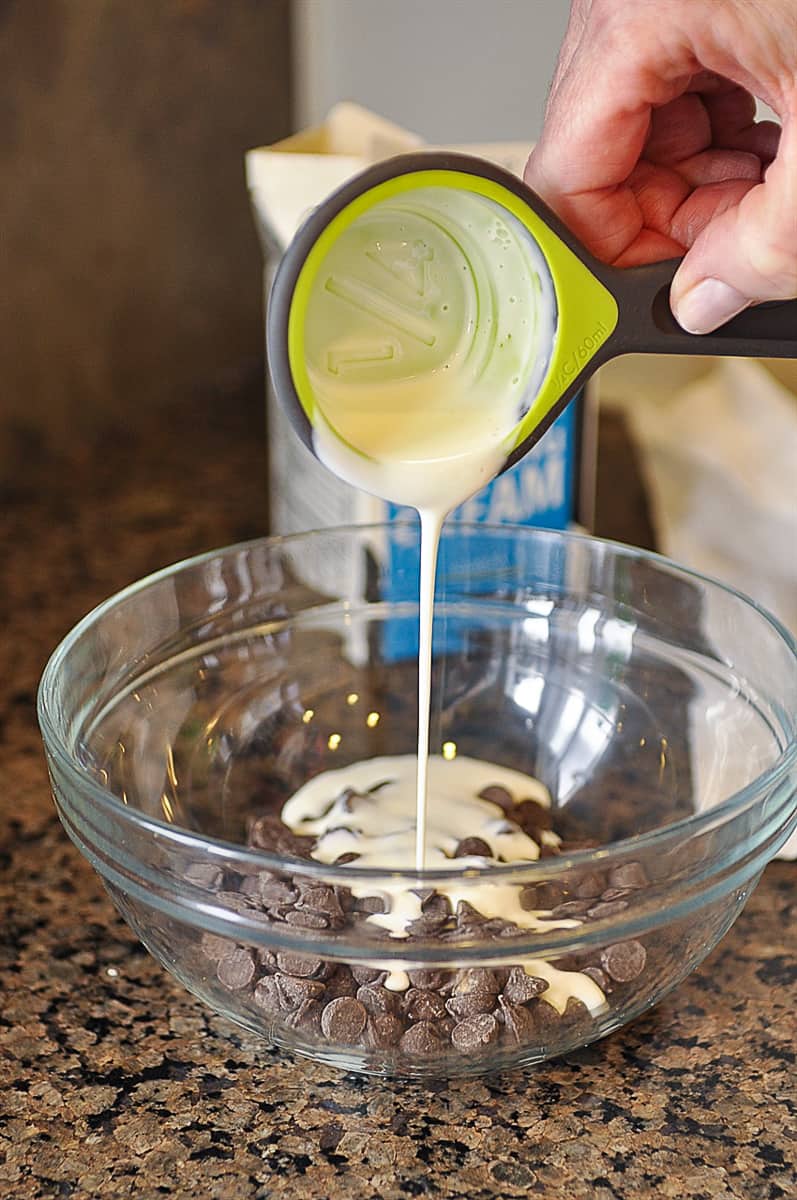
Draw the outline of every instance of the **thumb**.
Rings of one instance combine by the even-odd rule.
[[[793,118],[783,129],[778,154],[768,170],[764,181],[747,192],[738,204],[713,218],[700,234],[686,255],[673,280],[670,297],[672,310],[680,325],[689,332],[700,334],[712,331],[752,304],[759,302],[797,297],[797,119]]]

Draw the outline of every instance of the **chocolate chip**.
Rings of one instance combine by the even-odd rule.
[[[492,1014],[481,1014],[466,1019],[455,1025],[450,1034],[452,1044],[457,1051],[464,1054],[474,1052],[496,1041],[499,1031],[498,1023]]]
[[[278,836],[285,828],[284,824],[276,814],[265,814],[258,818],[250,820],[248,827],[248,844],[253,847],[268,850],[272,848]]]
[[[444,920],[449,918],[451,914],[451,906],[448,897],[433,890],[431,894],[422,899],[421,908],[424,918],[442,919]]]
[[[381,1013],[395,1013],[398,1007],[398,995],[378,984],[366,984],[359,987],[356,993],[356,997],[363,1005],[369,1014],[375,1016]]]
[[[459,927],[476,929],[485,924],[486,918],[467,901],[461,900],[457,903],[456,914],[456,920]]]
[[[587,900],[572,900],[560,904],[551,910],[551,917],[556,919],[563,918],[579,917],[585,915],[590,907],[590,902]]]
[[[329,978],[326,985],[326,996],[328,1000],[340,997],[354,997],[357,990],[357,984],[348,966],[340,963]]]
[[[591,966],[584,967],[582,973],[595,982],[598,987],[604,992],[610,989],[610,983],[605,973],[599,967]]]
[[[575,890],[575,894],[578,899],[595,899],[599,897],[604,889],[605,885],[605,881],[604,877],[594,872],[589,872],[580,879]]]
[[[361,856],[358,854],[350,851],[339,856],[335,861],[335,866],[347,865],[357,860]]]
[[[393,1046],[398,1042],[405,1028],[402,1022],[395,1014],[387,1012],[369,1015],[362,1038],[362,1045],[369,1049],[381,1049]]]
[[[523,967],[516,967],[511,970],[509,978],[503,989],[504,999],[513,1004],[525,1004],[547,990],[549,985],[545,979],[527,974]]]
[[[470,857],[483,857],[487,858],[492,857],[492,850],[488,843],[478,837],[469,837],[461,840],[457,845],[453,854],[453,858]]]
[[[496,805],[506,813],[510,812],[514,807],[514,799],[508,790],[500,785],[494,784],[484,788],[478,793],[478,797]]]
[[[359,985],[364,985],[376,982],[381,982],[385,976],[385,971],[361,965],[353,965],[349,968],[354,979]]]
[[[363,1004],[353,997],[341,996],[332,1000],[325,1005],[321,1018],[321,1028],[324,1035],[330,1042],[347,1045],[351,1045],[357,1042],[365,1027],[368,1014]]]
[[[621,983],[629,982],[638,977],[644,968],[647,956],[644,946],[637,941],[633,940],[608,946],[601,954],[601,965],[607,974],[615,981]]]
[[[524,1006],[512,1004],[501,997],[499,1003],[505,1026],[515,1042],[522,1045],[532,1038],[535,1032],[535,1022],[533,1012]]]
[[[320,913],[296,908],[289,911],[285,914],[285,922],[293,926],[317,930],[329,928],[330,923],[328,917]]]
[[[551,810],[532,799],[525,799],[518,802],[511,813],[512,819],[528,834],[535,832],[552,830],[553,824]]]
[[[321,1032],[322,1024],[323,1004],[317,999],[307,999],[302,1002],[297,1010],[284,1018],[287,1026],[296,1030],[317,1035]]]
[[[277,951],[275,957],[277,969],[288,975],[300,977],[315,977],[322,968],[324,962],[320,959],[284,951]]]
[[[514,936],[517,928],[511,923],[499,918],[495,918],[487,921],[481,926],[479,931],[481,936],[496,938],[506,936]]]
[[[610,870],[608,880],[610,886],[620,888],[628,888],[635,889],[645,887],[650,883],[645,870],[641,863],[633,861],[615,867]]]
[[[591,839],[584,838],[580,839],[563,839],[560,847],[563,853],[569,854],[599,848],[600,843]]]
[[[384,897],[376,896],[369,896],[355,899],[354,906],[355,911],[363,912],[370,915],[377,914],[383,914],[387,912],[389,908],[389,903]]]
[[[257,880],[258,895],[261,902],[267,907],[287,906],[294,904],[298,897],[298,890],[286,881],[276,878],[269,874],[263,873]]]
[[[497,995],[500,989],[495,974],[487,968],[467,968],[458,972],[453,990],[455,995],[467,995],[475,992],[485,994]]]
[[[205,956],[213,961],[218,961],[229,953],[231,946],[230,939],[208,932],[202,934],[200,943],[201,949]]]
[[[278,990],[283,1007],[287,1009],[296,1008],[308,1000],[318,1000],[325,994],[325,988],[323,982],[287,975],[276,976]]]
[[[221,905],[234,911],[241,913],[248,912],[252,909],[252,904],[249,898],[239,892],[223,891],[216,892],[216,898]]]
[[[524,936],[528,931],[510,922],[506,922],[500,932],[500,937],[505,938]]]
[[[535,1028],[538,1036],[544,1038],[558,1028],[561,1018],[558,1010],[543,998],[537,1001],[532,1010]]]
[[[223,870],[215,864],[207,863],[191,863],[184,872],[184,879],[189,883],[200,888],[211,891],[216,891],[221,887],[223,879]]]
[[[628,901],[621,899],[612,901],[599,903],[588,910],[587,915],[593,919],[601,919],[610,917],[626,910],[628,906]]]
[[[430,1057],[442,1052],[443,1044],[433,1023],[426,1021],[421,1021],[409,1027],[400,1039],[399,1048],[406,1055],[419,1058]]]
[[[275,977],[267,976],[260,979],[255,987],[253,997],[255,1003],[269,1016],[276,1016],[282,1013],[283,1008],[281,994]]]
[[[445,1008],[457,1021],[482,1013],[491,1012],[495,1006],[496,998],[491,992],[477,992],[451,996],[446,1002]]]
[[[240,893],[253,903],[260,903],[259,888],[259,882],[256,875],[247,875],[242,877],[240,885]]]
[[[241,948],[235,948],[218,961],[216,972],[218,980],[229,990],[236,991],[246,988],[251,982],[254,976],[255,968],[253,956],[248,950]]]
[[[297,911],[307,911],[326,916],[329,926],[342,923],[344,916],[339,900],[333,888],[326,886],[300,886],[300,897],[297,903]]]
[[[445,1016],[445,1003],[443,998],[438,992],[414,988],[410,988],[405,994],[402,1006],[405,1013],[411,1021],[436,1021]]]
[[[442,931],[446,923],[447,918],[434,917],[428,918],[423,915],[421,917],[408,923],[406,929],[409,936],[413,938],[428,938]]]
[[[412,985],[417,988],[432,990],[439,990],[446,986],[451,980],[451,972],[441,970],[425,968],[417,968],[408,971],[408,976]]]
[[[590,1013],[588,1007],[581,1001],[575,997],[570,996],[568,999],[563,1016],[564,1020],[573,1025],[582,1026],[589,1022],[590,1018]]]
[[[563,902],[567,893],[564,887],[557,881],[545,881],[535,886],[530,886],[521,892],[521,905],[528,911],[538,910],[543,911],[550,911]]]

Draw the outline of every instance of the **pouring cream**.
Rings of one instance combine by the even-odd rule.
[[[368,208],[332,240],[307,303],[305,335],[306,368],[314,399],[313,448],[317,457],[340,478],[387,501],[417,508],[421,520],[417,756],[377,758],[316,776],[284,804],[281,818],[297,833],[315,837],[313,857],[330,864],[352,853],[359,867],[399,872],[396,882],[381,883],[384,910],[366,918],[401,939],[422,915],[422,897],[400,877],[409,870],[449,870],[460,840],[477,837],[489,847],[489,854],[456,857],[462,881],[435,886],[454,911],[464,901],[483,916],[536,932],[579,925],[578,919],[554,919],[549,911],[524,909],[518,885],[481,882],[480,871],[489,866],[538,860],[541,847],[480,792],[494,784],[549,807],[551,797],[542,785],[519,772],[460,756],[452,761],[428,754],[435,577],[440,535],[446,516],[499,473],[512,449],[513,431],[533,401],[547,368],[556,332],[556,300],[545,260],[535,242],[515,218],[484,197],[453,188],[425,187]],[[547,980],[545,999],[561,1013],[573,997],[595,1012],[605,1003],[601,989],[583,973],[559,970],[545,961],[528,959],[522,964],[527,973]],[[398,992],[409,987],[408,975],[395,963],[384,985]],[[369,880],[351,886],[356,897],[374,894]],[[541,843],[559,844],[555,833],[541,833]]]

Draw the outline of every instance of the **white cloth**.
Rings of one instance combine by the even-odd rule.
[[[681,387],[666,402],[639,389],[632,400],[623,404],[641,452],[660,548],[670,558],[735,586],[768,609],[792,632],[797,632],[797,398],[755,360],[721,359],[706,375]],[[698,795],[709,785],[710,764],[693,763]],[[722,754],[738,754],[740,777],[750,771],[742,738],[735,747],[727,746]],[[797,834],[780,856],[797,859]],[[725,758],[723,774],[726,780],[733,764]]]

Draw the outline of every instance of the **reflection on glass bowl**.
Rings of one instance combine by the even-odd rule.
[[[431,740],[437,754],[485,760],[541,780],[552,799],[546,849],[538,861],[430,873],[365,871],[354,862],[321,864],[278,818],[284,802],[314,775],[376,756],[415,753],[417,576],[406,553],[394,556],[386,527],[359,527],[253,542],[177,565],[121,593],[86,618],[55,651],[42,680],[39,712],[55,798],[65,829],[101,876],[127,921],[166,968],[216,1010],[288,1048],[348,1068],[381,1074],[470,1074],[543,1060],[605,1035],[655,1003],[700,962],[732,923],[763,868],[797,823],[797,656],[790,636],[746,598],[652,555],[578,536],[518,528],[452,525],[444,536],[438,582]],[[395,937],[372,917],[397,886],[419,895],[420,916],[409,936]],[[548,913],[534,928],[484,918],[490,889],[504,889],[524,911]]]

